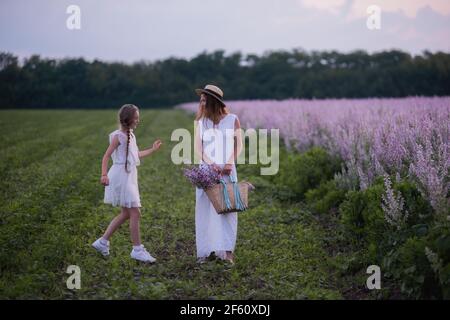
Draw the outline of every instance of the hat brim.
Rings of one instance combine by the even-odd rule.
[[[216,99],[225,106],[225,103],[220,96],[217,95],[210,91],[203,89],[195,89],[195,91],[199,97],[202,93],[207,94],[215,98]]]

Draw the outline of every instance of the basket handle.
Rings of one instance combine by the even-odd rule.
[[[231,203],[227,190],[227,186],[226,188],[227,183],[223,180],[225,179],[220,179],[220,183],[222,184],[223,195],[226,209],[229,210],[231,209]]]
[[[237,210],[244,211],[247,209],[243,202],[240,194],[239,187],[235,178],[233,178],[235,177],[230,175],[230,179],[233,186],[233,190],[235,202],[235,207]],[[232,208],[231,203],[227,189],[227,184],[224,179],[220,179],[220,183],[222,184],[222,188],[225,205],[226,209],[229,210]]]
[[[229,175],[231,183],[233,184],[233,188],[235,203],[236,208],[243,211],[246,210],[246,207],[243,202],[241,197],[239,187],[237,182],[237,178],[233,175],[231,174]]]

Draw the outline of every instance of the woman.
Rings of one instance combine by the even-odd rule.
[[[237,182],[235,160],[242,149],[242,139],[240,133],[240,123],[237,116],[229,112],[223,100],[223,91],[215,85],[206,85],[204,89],[195,89],[200,98],[199,110],[196,118],[195,143],[196,151],[202,163],[211,165],[222,174],[223,179],[228,183],[232,174]],[[196,188],[196,204],[195,213],[197,257],[201,263],[213,253],[220,258],[234,263],[234,253],[237,231],[237,213],[218,214],[203,189]]]

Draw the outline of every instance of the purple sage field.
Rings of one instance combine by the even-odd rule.
[[[449,298],[450,278],[450,266],[448,262],[450,243],[448,224],[450,217],[450,97],[410,97],[406,98],[304,100],[300,99],[231,101],[226,104],[231,112],[238,115],[243,129],[256,128],[279,129],[282,148],[280,159],[280,173],[270,179],[271,183],[292,193],[287,199],[305,203],[336,236],[335,240],[343,246],[337,250],[355,252],[356,270],[369,264],[380,265],[385,277],[391,284],[387,297],[413,297],[417,298],[444,297]],[[198,107],[198,103],[185,103],[177,107],[194,113]]]

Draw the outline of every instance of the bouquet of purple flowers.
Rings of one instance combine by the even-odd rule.
[[[221,176],[220,173],[215,170],[211,165],[202,164],[198,166],[192,166],[184,168],[184,174],[186,178],[190,181],[192,185],[205,190],[219,183],[220,183]]]

